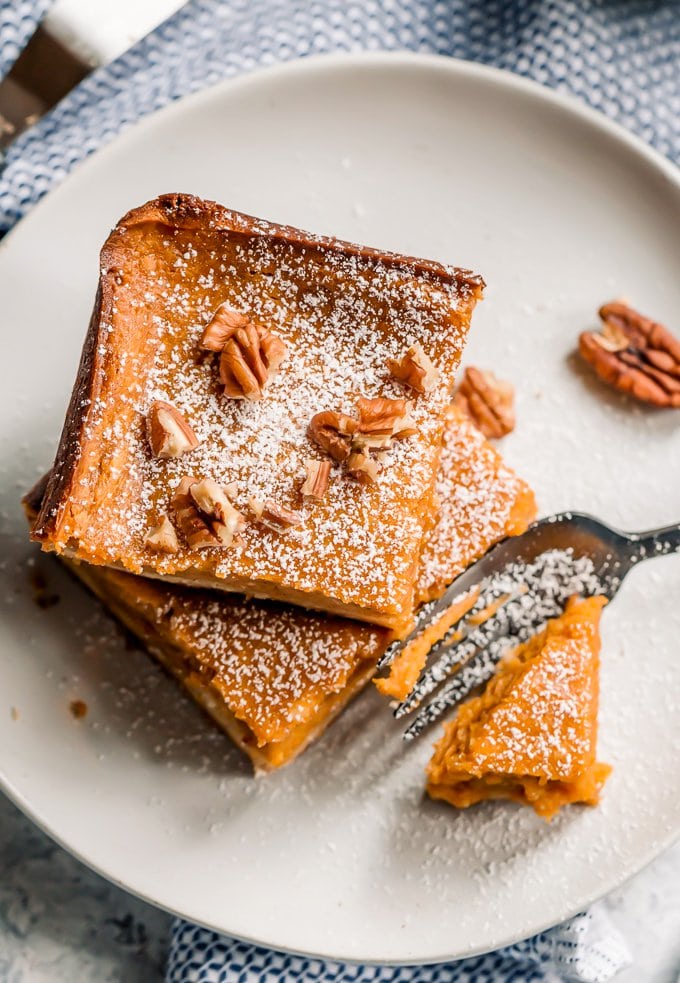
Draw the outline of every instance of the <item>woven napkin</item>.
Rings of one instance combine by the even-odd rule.
[[[630,962],[630,955],[619,931],[613,926],[602,902],[561,925],[510,947],[478,957],[450,963],[419,966],[385,967],[351,964],[283,954],[234,940],[180,920],[174,921],[165,983],[281,983],[313,981],[321,983],[354,983],[367,980],[376,983],[557,983],[561,981],[580,981],[584,983],[606,983]]]
[[[146,114],[207,85],[265,65],[323,52],[363,50],[410,50],[454,56],[505,68],[576,96],[625,125],[674,161],[680,160],[680,6],[676,0],[542,0],[294,0],[194,0],[114,62],[93,72],[47,116],[12,143],[0,168],[0,236],[82,160]],[[395,968],[349,965],[281,954],[232,940],[179,920],[174,923],[166,983],[212,983],[303,980],[344,981],[373,980],[379,983],[498,983],[571,980],[605,983],[631,960],[625,944],[602,903],[547,932],[499,952],[447,965]],[[47,0],[0,0],[0,77],[8,70],[48,5]]]
[[[563,91],[570,92],[624,124],[673,160],[680,161],[680,4],[675,0],[418,0],[194,0],[114,62],[91,74],[45,118],[11,144],[0,177],[0,235],[67,174],[76,164],[141,117],[190,92],[257,67],[318,53],[346,50],[410,50],[454,56],[511,70]],[[46,0],[0,0],[0,76],[17,52],[17,40],[46,7]]]
[[[52,0],[0,0],[0,80],[6,75],[31,37],[50,4]]]

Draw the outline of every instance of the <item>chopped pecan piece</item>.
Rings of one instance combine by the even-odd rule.
[[[362,484],[368,485],[376,482],[379,469],[378,463],[366,454],[359,450],[353,450],[348,459],[347,464],[347,474]]]
[[[590,363],[600,378],[621,391],[628,393],[639,400],[660,407],[680,407],[680,342],[664,326],[641,315],[622,300],[605,304],[598,313],[604,325],[599,332],[583,332],[579,338],[579,350],[583,358]]]
[[[389,448],[393,439],[413,436],[416,432],[409,415],[410,403],[407,399],[371,398],[360,397],[357,402],[359,421],[340,413],[328,411],[315,415],[310,423],[309,430],[310,437],[328,454],[336,461],[346,463],[348,475],[365,485],[376,482],[379,467],[377,460],[369,456],[370,450],[380,454]]]
[[[390,447],[393,439],[401,439],[415,435],[417,431],[413,425],[409,415],[411,404],[407,399],[371,398],[360,397],[357,402],[359,420],[340,413],[328,411],[314,415],[310,423],[309,435],[321,448],[335,460],[347,464],[347,474],[364,484],[375,483],[379,469],[377,460],[369,456],[370,450],[379,455]]]
[[[302,515],[298,512],[284,507],[269,499],[262,502],[251,497],[249,504],[252,511],[260,523],[278,532],[282,532],[302,524]]]
[[[515,425],[514,402],[514,389],[510,383],[496,378],[492,372],[479,370],[473,367],[468,367],[453,402],[477,427],[488,438],[499,438],[511,432]]]
[[[221,487],[209,478],[199,481],[192,477],[184,477],[177,488],[172,502],[179,527],[190,548],[199,549],[221,546],[233,546],[237,540],[237,533],[243,528],[244,522],[242,515],[232,506]]]
[[[159,523],[154,527],[148,530],[144,540],[145,544],[155,551],[171,554],[176,553],[179,548],[178,537],[170,519],[167,514],[164,513]]]
[[[389,359],[387,365],[392,376],[399,381],[422,394],[432,391],[439,381],[440,373],[419,343],[417,343],[407,350],[400,360]]]
[[[201,341],[201,349],[218,353],[222,351],[227,342],[238,328],[244,328],[248,323],[248,316],[231,308],[224,302],[217,309],[204,331]]]
[[[308,429],[309,436],[321,449],[336,461],[341,462],[348,458],[351,450],[351,439],[357,430],[358,424],[356,420],[342,413],[331,411],[323,411],[312,417]]]
[[[242,530],[244,523],[243,516],[233,506],[224,490],[213,479],[205,479],[190,485],[189,492],[200,514],[209,520],[210,528],[214,536],[225,546],[231,545],[237,533]]]
[[[147,436],[152,453],[155,457],[164,459],[178,458],[197,447],[199,442],[193,430],[183,415],[177,408],[166,402],[158,400],[151,405],[147,415],[146,422]]]
[[[357,406],[360,418],[357,437],[354,443],[359,443],[362,435],[368,437],[373,436],[400,439],[413,436],[417,433],[409,415],[411,404],[407,399],[393,399],[381,397],[371,398],[360,397],[357,402]]]
[[[300,489],[302,496],[313,498],[319,500],[323,499],[328,485],[331,468],[331,461],[321,461],[309,458],[305,462],[306,477]]]
[[[222,489],[230,501],[234,500],[238,494],[238,482],[232,481],[223,486],[222,485]]]
[[[214,536],[206,520],[201,516],[190,493],[190,489],[196,482],[195,477],[184,477],[176,489],[172,501],[172,505],[178,526],[190,549],[200,549],[219,546],[219,540]]]

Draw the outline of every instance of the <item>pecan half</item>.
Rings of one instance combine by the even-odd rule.
[[[269,499],[262,502],[252,497],[248,503],[258,522],[265,526],[278,532],[282,532],[302,524],[302,515],[298,512],[284,507]]]
[[[368,455],[359,450],[353,450],[348,459],[347,464],[347,474],[362,484],[368,485],[376,482],[379,469],[378,463]]]
[[[581,355],[604,381],[641,401],[660,407],[680,407],[680,341],[663,326],[640,314],[623,301],[616,301],[604,305],[599,312],[603,325],[599,332],[583,332],[579,338],[579,350]]]
[[[407,350],[400,360],[389,359],[387,363],[387,367],[394,378],[418,392],[424,394],[433,390],[441,377],[439,371],[419,343],[417,343]]]
[[[262,396],[263,389],[271,377],[275,374],[286,355],[286,349],[282,340],[260,325],[249,322],[243,327],[237,328],[226,343],[221,353],[219,370],[220,380],[224,387],[224,394],[232,398],[251,400],[259,400]]]
[[[224,303],[218,307],[203,333],[200,348],[220,354],[219,373],[225,395],[235,399],[257,400],[261,398],[263,390],[267,383],[278,370],[287,353],[284,342],[264,326],[254,322],[245,314],[235,310]]]
[[[515,425],[514,402],[514,388],[510,383],[499,379],[490,371],[484,371],[469,366],[465,371],[463,379],[452,403],[467,416],[487,438],[499,438],[511,432]]]
[[[308,432],[310,438],[326,453],[336,461],[341,462],[347,460],[351,451],[351,439],[358,427],[357,421],[342,413],[331,411],[324,411],[314,415],[309,423]]]
[[[211,320],[205,328],[200,344],[202,349],[218,353],[222,351],[226,343],[238,328],[244,328],[248,323],[248,316],[231,308],[224,302],[215,311]]]
[[[199,442],[193,430],[181,412],[176,407],[166,402],[157,400],[151,405],[146,418],[146,428],[149,445],[154,456],[161,459],[178,458],[197,447]]]
[[[302,496],[321,500],[325,495],[330,477],[331,465],[331,461],[321,461],[310,458],[305,460],[305,465],[306,477],[300,489]]]
[[[179,548],[178,537],[170,519],[167,514],[164,513],[159,523],[154,527],[148,530],[144,540],[145,545],[156,551],[171,554],[176,553]]]

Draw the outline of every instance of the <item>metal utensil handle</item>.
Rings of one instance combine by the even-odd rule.
[[[680,523],[638,534],[631,538],[632,552],[639,559],[665,555],[680,551]]]

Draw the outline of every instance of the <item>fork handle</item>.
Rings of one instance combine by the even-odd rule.
[[[639,560],[655,556],[660,556],[680,552],[680,523],[630,536],[633,555]]]

